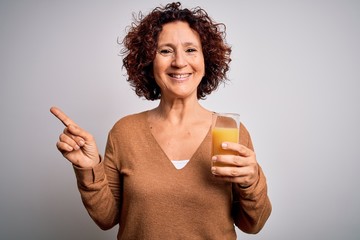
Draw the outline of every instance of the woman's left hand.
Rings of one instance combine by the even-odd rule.
[[[239,155],[217,155],[212,157],[213,162],[211,170],[213,175],[223,180],[235,183],[238,183],[241,187],[245,188],[250,186],[256,182],[258,178],[258,165],[254,151],[248,148],[243,145],[236,143],[229,142],[225,142],[221,145],[223,149],[235,151]]]

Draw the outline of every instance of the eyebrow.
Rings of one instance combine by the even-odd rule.
[[[186,46],[193,46],[199,48],[202,46],[197,44],[196,44],[193,42],[186,42],[181,45]],[[175,46],[174,44],[170,43],[165,43],[157,46],[159,47],[157,48],[166,47],[166,46],[174,48]]]

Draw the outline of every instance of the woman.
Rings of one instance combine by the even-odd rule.
[[[52,107],[51,112],[64,123],[66,127],[57,144],[59,151],[73,164],[83,202],[93,220],[104,230],[119,224],[118,239],[236,239],[234,224],[246,233],[256,233],[261,230],[271,212],[271,205],[267,195],[266,179],[256,160],[249,134],[243,125],[240,129],[241,143],[224,143],[223,147],[237,152],[237,155],[227,155],[211,156],[211,140],[212,112],[201,106],[199,100],[212,92],[225,79],[229,66],[231,49],[225,43],[221,24],[214,23],[202,8],[182,9],[180,3],[172,3],[162,7],[156,8],[133,24],[124,40],[123,62],[128,74],[128,80],[135,90],[136,94],[149,100],[160,100],[159,105],[154,109],[124,117],[115,124],[109,133],[104,159],[100,157],[93,137],[77,125],[59,109]],[[227,167],[211,167],[213,162],[225,163]]]

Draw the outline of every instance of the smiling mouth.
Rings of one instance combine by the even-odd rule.
[[[184,79],[190,77],[191,74],[189,73],[185,74],[169,74],[169,76],[178,80]]]

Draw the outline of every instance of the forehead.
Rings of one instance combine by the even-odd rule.
[[[164,42],[192,42],[195,44],[200,44],[200,39],[199,35],[194,29],[190,28],[189,24],[187,22],[177,21],[175,22],[167,23],[163,25],[162,30],[159,35],[158,39],[159,43]]]

